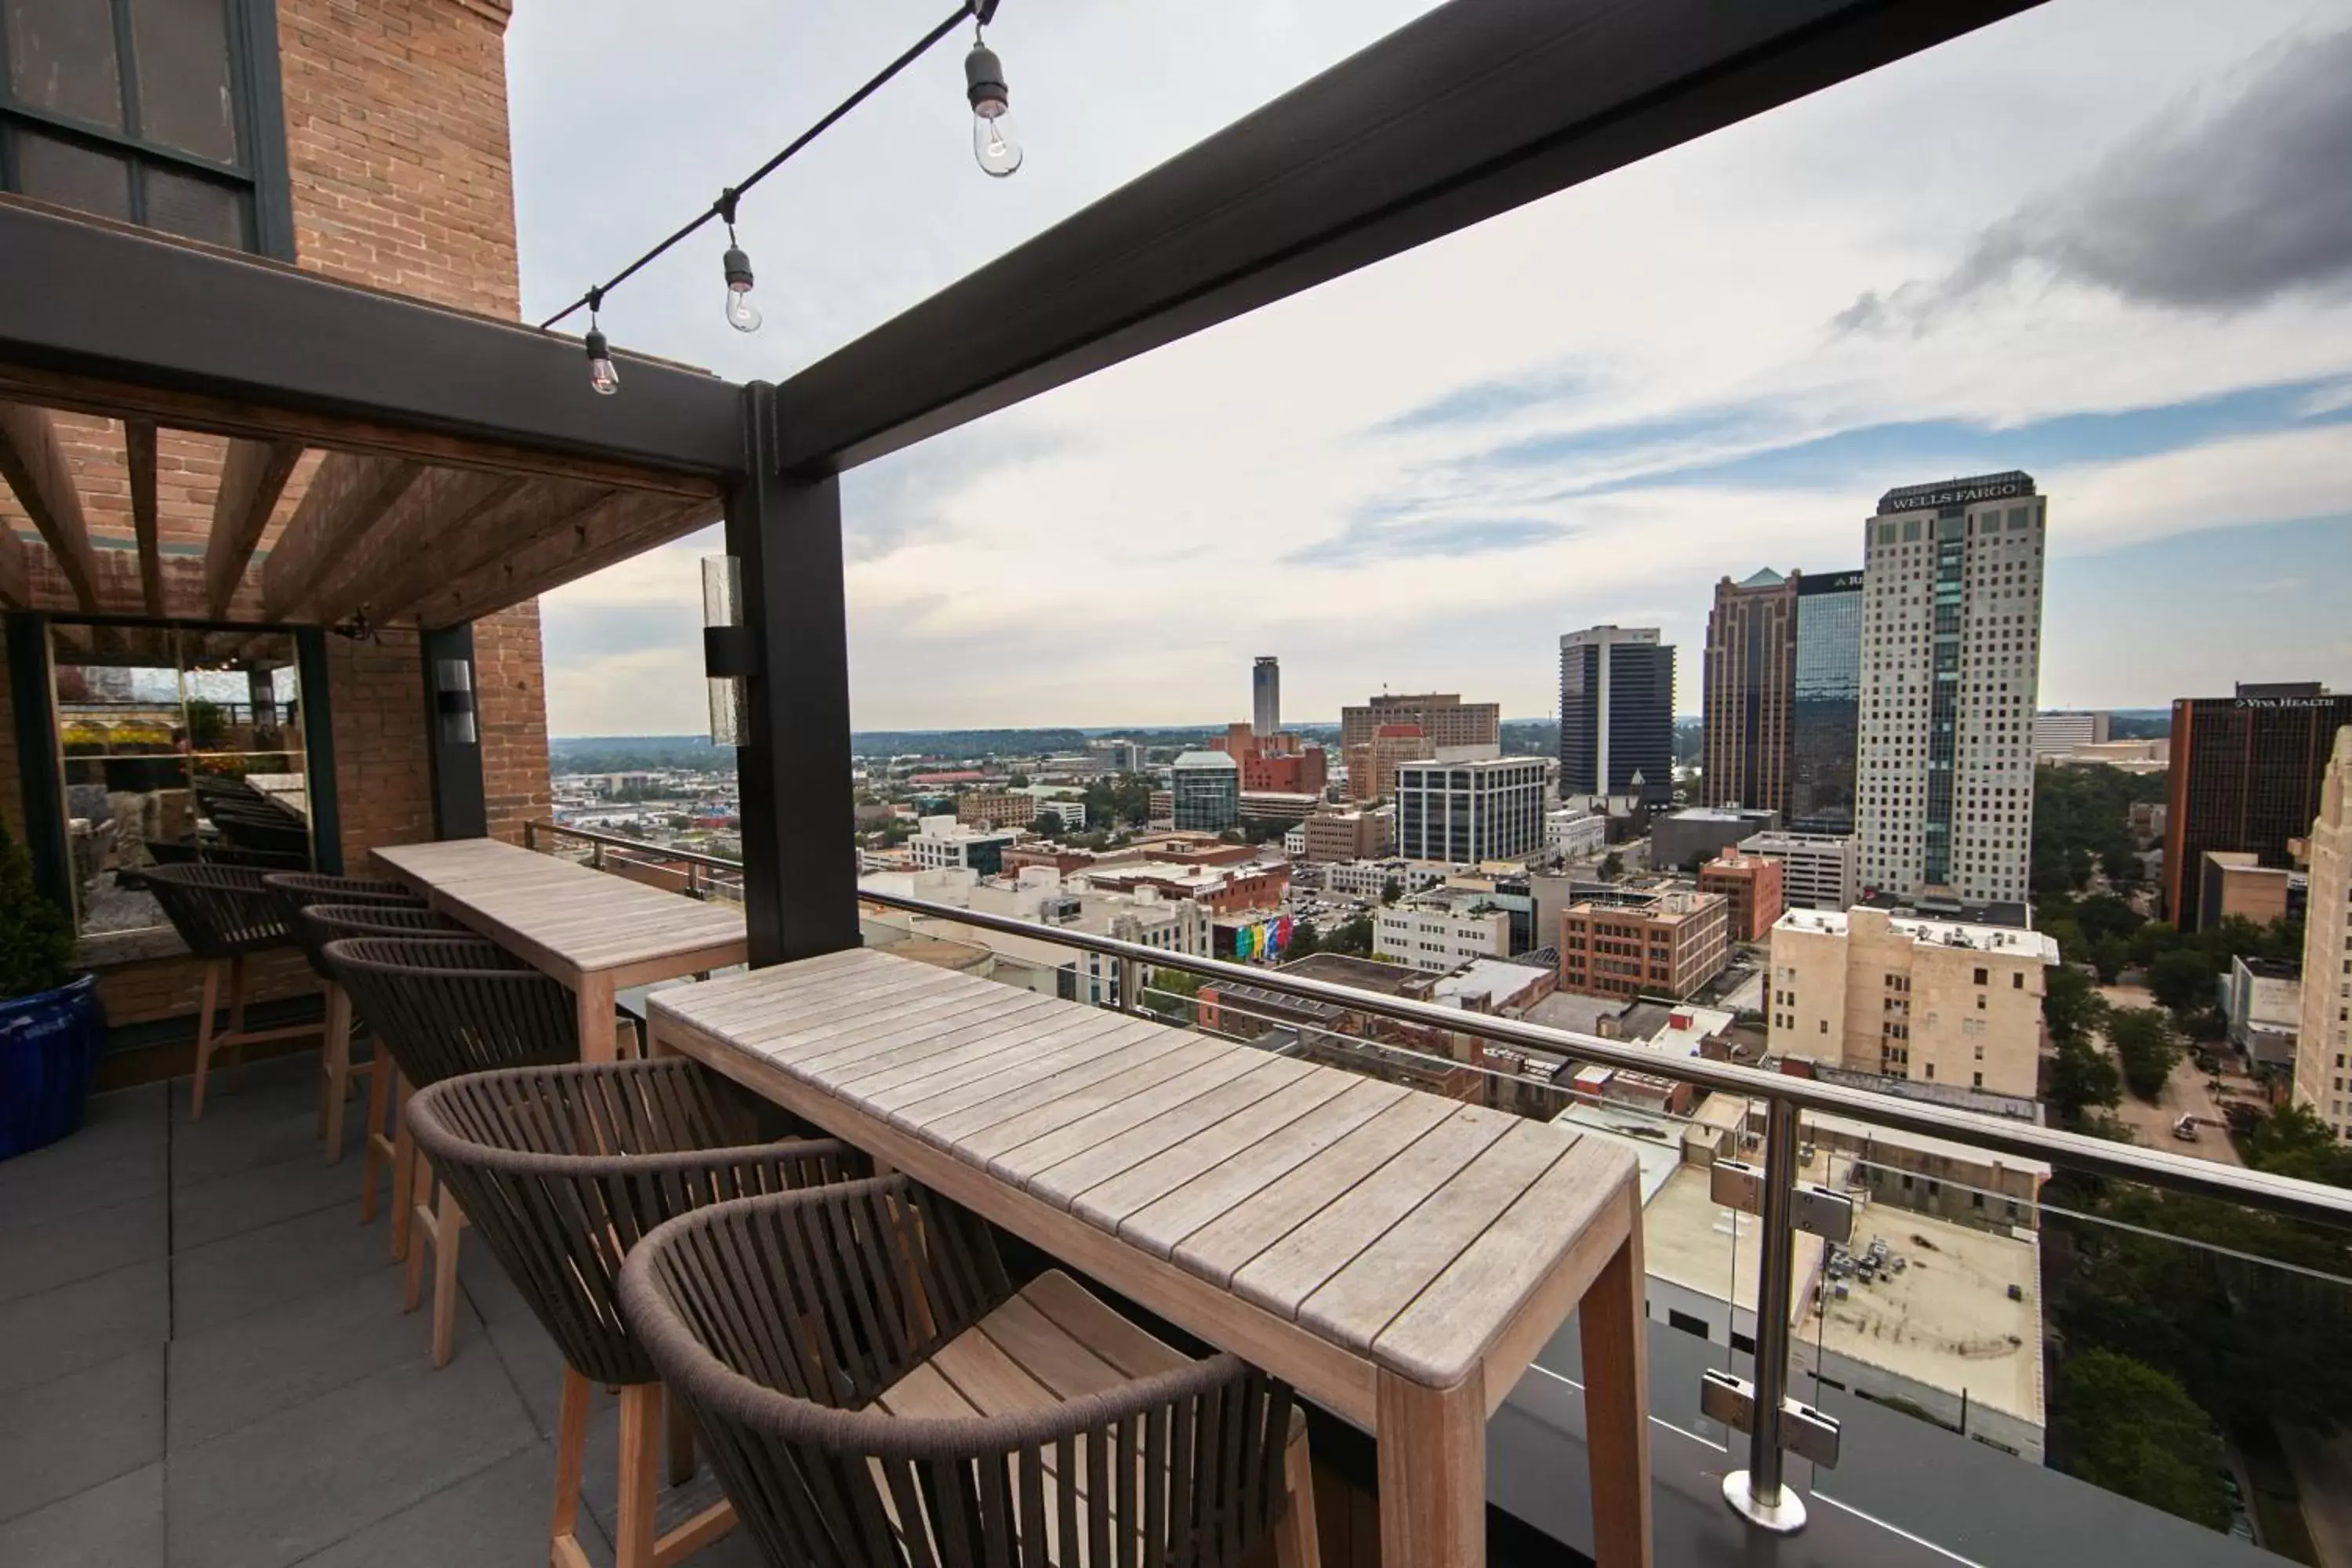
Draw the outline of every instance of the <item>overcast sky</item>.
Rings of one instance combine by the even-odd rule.
[[[1889,486],[2023,466],[2051,497],[2044,706],[2151,706],[2244,679],[2318,679],[2352,688],[2352,0],[2056,0],[2036,11],[1257,312],[855,472],[845,479],[854,721],[860,729],[1219,722],[1247,716],[1251,657],[1282,658],[1286,717],[1315,721],[1381,688],[1451,689],[1531,718],[1555,707],[1558,635],[1596,622],[1660,626],[1682,649],[1678,707],[1696,711],[1703,621],[1718,576],[1859,565],[1862,520]],[[1412,0],[1006,0],[995,28],[1028,160],[1011,180],[986,179],[971,159],[957,37],[747,198],[740,226],[768,324],[747,338],[723,323],[717,240],[689,242],[608,301],[605,330],[626,347],[777,382],[1427,8]],[[569,0],[517,7],[508,47],[526,313],[537,319],[702,205],[939,18],[941,0],[698,0],[689,6]],[[700,727],[698,566],[716,533],[651,553],[545,598],[550,720],[556,734],[677,733]]]

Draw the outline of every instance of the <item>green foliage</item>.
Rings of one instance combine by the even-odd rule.
[[[1152,970],[1145,983],[1141,999],[1145,1009],[1172,1023],[1188,1023],[1193,1018],[1193,1005],[1203,983],[1201,976],[1165,967]]]
[[[185,705],[190,750],[200,752],[216,750],[222,746],[227,732],[226,717],[221,706],[205,698],[189,698]]]
[[[1604,857],[1598,870],[1602,879],[1612,881],[1622,876],[1626,868],[1622,854],[1612,849]]]
[[[1370,913],[1363,912],[1353,917],[1322,940],[1322,951],[1340,954],[1366,957],[1371,956],[1375,939],[1375,925]]]
[[[2045,1022],[2054,1041],[2063,1044],[2079,1039],[2100,1024],[2106,1011],[2106,1004],[2098,994],[2090,978],[2070,963],[2062,963],[2047,972],[2043,1006]]]
[[[28,856],[0,826],[0,999],[11,999],[53,989],[69,980],[76,936],[68,913],[35,889]]]
[[[1097,781],[1087,785],[1083,795],[1089,823],[1107,829],[1124,824],[1142,826],[1150,818],[1150,796],[1153,786],[1150,774],[1132,773]]]
[[[2254,1122],[2242,1140],[2242,1150],[2249,1166],[2272,1173],[2352,1188],[2352,1150],[2338,1142],[2322,1120],[2307,1106],[2293,1104],[2274,1110]]]
[[[2044,766],[2036,770],[2030,884],[2035,899],[2079,892],[2089,885],[2095,869],[2105,868],[2111,879],[2137,882],[2137,847],[2128,829],[2131,805],[2165,799],[2167,787],[2163,775],[2138,775],[2102,764],[2082,767]]]
[[[2161,1012],[2141,1008],[2113,1008],[2107,1014],[2104,1029],[2117,1058],[2125,1084],[2141,1100],[2152,1102],[2158,1099],[2166,1081],[2182,1054],[2182,1044],[2170,1021]]]
[[[2062,1439],[2073,1474],[2103,1489],[2216,1530],[2227,1526],[2230,1510],[2218,1477],[2223,1450],[2211,1418],[2191,1398],[2178,1379],[2130,1357],[2104,1350],[2093,1350],[2063,1359],[2058,1367]]]
[[[1322,942],[1316,927],[1305,921],[1295,921],[1290,942],[1284,948],[1282,955],[1285,962],[1311,955],[1322,950]]]
[[[2147,987],[2158,1003],[2182,1018],[2210,1005],[2219,970],[2208,954],[2188,947],[2177,947],[2158,955],[2147,968]]]
[[[2050,1080],[2049,1100],[2064,1126],[2080,1131],[2090,1113],[2114,1108],[2121,1102],[2122,1076],[2114,1059],[2085,1038],[2074,1038],[2058,1046]]]
[[[1402,895],[1403,889],[1402,882],[1398,879],[1391,878],[1384,880],[1381,889],[1381,899],[1383,905],[1393,906]]]
[[[1054,838],[1062,832],[1062,824],[1058,816],[1041,812],[1027,825],[1029,833],[1041,837]]]

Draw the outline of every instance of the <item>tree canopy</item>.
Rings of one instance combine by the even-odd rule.
[[[2061,1435],[2073,1473],[2105,1489],[2219,1531],[2229,1523],[2229,1506],[2221,1485],[2221,1441],[2211,1419],[2177,1379],[2130,1357],[2105,1350],[2090,1350],[2059,1362]]]

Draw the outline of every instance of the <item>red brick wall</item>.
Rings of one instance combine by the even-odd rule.
[[[502,37],[509,6],[496,0],[278,0],[280,73],[299,264],[311,270],[509,319],[520,310]],[[373,640],[327,639],[342,854],[348,869],[363,873],[371,847],[432,836],[425,708],[415,628],[397,626]],[[505,611],[477,624],[478,700],[490,831],[519,839],[523,821],[549,808],[544,679],[536,603]],[[203,615],[203,562],[225,445],[220,438],[165,430],[158,441],[158,509],[169,613]],[[101,604],[111,610],[141,607],[121,426],[114,421],[58,415],[99,560]],[[101,978],[110,1018],[121,1024],[192,1012],[202,970],[184,959],[122,964]],[[0,687],[0,817],[21,832],[20,779],[4,687]],[[299,501],[320,457],[311,453],[295,472],[254,561],[257,568]],[[257,997],[307,989],[308,974],[290,953],[257,974]],[[44,547],[27,550],[46,602],[62,609],[72,604]],[[231,618],[258,616],[257,569],[240,590]],[[30,527],[0,485],[0,526]]]

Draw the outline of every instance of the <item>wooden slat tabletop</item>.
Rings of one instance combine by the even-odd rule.
[[[862,950],[671,989],[650,999],[657,1038],[755,1083],[767,1072],[815,1091],[853,1113],[950,1155],[972,1183],[1003,1183],[1375,1366],[1437,1389],[1458,1384],[1516,1321],[1539,1285],[1604,1215],[1617,1221],[1634,1174],[1633,1156],[1564,1129],[1360,1078],[1342,1070]]]
[[[375,857],[404,879],[429,891],[435,904],[544,969],[579,973],[625,969],[744,942],[746,926],[740,910],[724,903],[705,902],[495,840],[473,839],[378,848]]]

